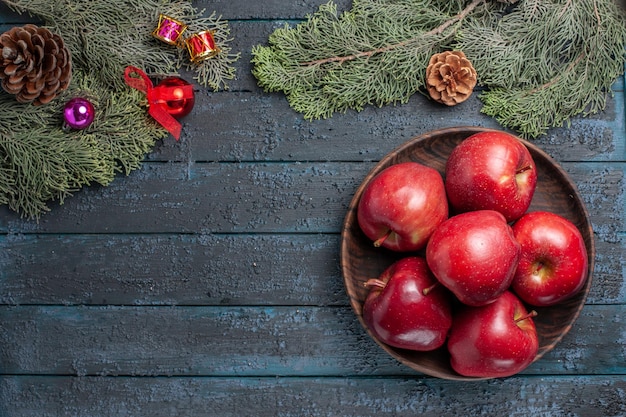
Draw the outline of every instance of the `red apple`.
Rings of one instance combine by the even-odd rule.
[[[518,373],[527,367],[536,357],[538,350],[538,338],[536,328],[532,316],[536,315],[535,311],[528,313],[523,304],[512,292],[506,291],[495,301],[489,305],[478,307],[465,307],[457,312],[454,317],[447,346],[450,353],[450,362],[453,369],[463,376],[490,378],[505,377]]]
[[[588,260],[585,242],[578,228],[570,221],[554,213],[541,211],[524,214],[513,226],[513,232],[522,249],[520,261],[511,287],[520,298],[531,305],[540,306],[551,306],[572,297],[584,286],[587,276]]]
[[[485,305],[492,302],[509,288],[519,261],[521,247],[515,239],[512,230],[501,213],[491,210],[480,210],[460,214],[449,218],[440,225],[431,236],[426,249],[426,260],[433,273],[440,282],[455,294],[462,303],[473,306]]]
[[[397,261],[386,269],[378,279],[369,279],[365,285],[371,288],[363,306],[363,318],[369,329],[378,339],[387,344],[395,347],[420,351],[429,351],[444,345],[452,321],[451,304],[451,297],[445,288],[438,286],[433,287],[437,282],[429,270],[425,260],[420,257],[407,257]]]
[[[426,244],[428,239],[436,227],[448,217],[448,206],[443,179],[440,173],[434,169],[416,162],[405,162],[390,166],[379,173],[369,182],[360,199],[357,210],[358,224],[366,236],[373,240],[375,246],[382,246],[391,250],[404,252],[421,250]]]
[[[477,133],[467,138],[453,149],[446,163],[445,174],[445,185],[451,208],[458,213],[476,210],[495,210],[501,212],[509,222],[517,219],[525,213],[530,205],[536,187],[537,177],[536,166],[530,153],[524,144],[514,136],[504,132],[489,132]]]

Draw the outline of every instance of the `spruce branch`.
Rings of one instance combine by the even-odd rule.
[[[74,68],[69,88],[47,105],[38,107],[17,103],[10,94],[0,94],[0,202],[25,217],[36,218],[48,210],[51,201],[61,203],[81,187],[93,184],[108,185],[118,173],[127,174],[138,168],[157,140],[167,137],[167,132],[149,116],[144,105],[145,96],[125,85],[123,75],[125,66],[134,65],[143,68],[154,76],[174,75],[184,62],[180,50],[166,46],[151,36],[160,12],[183,18],[196,30],[214,29],[223,52],[218,59],[206,61],[195,67],[199,83],[216,89],[227,87],[226,81],[234,77],[233,62],[239,57],[230,53],[228,25],[214,14],[204,17],[188,1],[134,0],[111,2],[107,0],[91,0],[87,2],[68,0],[0,0],[16,11],[37,16],[53,31],[61,35],[72,54]],[[85,97],[93,103],[96,110],[96,118],[90,127],[81,131],[63,130],[63,105],[72,97]]]
[[[76,69],[70,88],[48,105],[35,108],[31,105],[17,103],[9,94],[0,94],[0,202],[25,217],[38,219],[41,214],[50,210],[49,204],[52,200],[60,203],[82,187],[93,184],[110,185],[118,171],[127,174],[132,170],[138,168],[145,155],[154,145],[157,140],[165,137],[167,132],[150,119],[141,105],[142,98],[139,92],[131,89],[118,92],[105,87],[88,75]],[[67,131],[63,129],[61,116],[64,103],[76,95],[89,98],[96,109],[96,118],[88,129],[81,131]]]
[[[487,0],[473,0],[470,4],[458,14],[437,27],[414,38],[408,39],[398,43],[384,46],[371,51],[362,51],[351,55],[325,58],[314,61],[305,62],[301,64],[305,66],[318,65],[334,62],[341,64],[347,61],[362,58],[366,58],[376,54],[387,52],[397,48],[407,47],[418,42],[422,41],[427,37],[441,34],[450,26],[462,20],[478,6]]]
[[[576,59],[569,64],[563,73],[558,74],[553,78],[549,80],[542,85],[536,87],[524,92],[523,95],[524,97],[531,96],[544,90],[548,90],[555,85],[565,76],[572,73],[572,72],[585,56],[582,52]]]
[[[456,25],[472,13],[485,13],[492,5],[486,0],[474,0],[468,4],[464,1],[363,0],[355,2],[351,10],[338,15],[336,6],[332,1],[323,5],[304,22],[293,28],[287,25],[270,34],[268,46],[255,46],[252,51],[253,72],[260,86],[268,92],[284,91],[291,106],[307,119],[329,118],[333,113],[352,109],[361,110],[367,105],[382,105],[394,103],[404,103],[423,87],[425,70],[430,56],[439,51],[453,39]]]
[[[457,37],[454,47],[464,50],[478,72],[480,83],[486,87],[480,97],[484,104],[482,112],[493,117],[505,127],[518,131],[522,137],[533,138],[546,133],[549,128],[563,126],[574,116],[593,114],[604,109],[613,83],[624,72],[626,36],[626,19],[614,2],[597,0],[571,0],[567,2],[535,0],[520,1],[514,12],[500,17],[494,16],[468,20],[464,29]],[[484,38],[492,39],[492,42],[483,42]]]
[[[153,76],[162,77],[169,75],[177,75],[183,65],[195,72],[195,78],[200,85],[216,90],[228,88],[228,81],[234,79],[235,73],[234,64],[240,57],[231,51],[228,23],[213,13],[206,17],[203,10],[198,10],[187,0],[132,0],[112,2],[108,0],[73,1],[27,0],[0,0],[16,11],[38,17],[55,32],[60,34],[71,48],[74,62],[78,67],[94,70],[94,76],[118,89],[125,88],[122,74],[125,67],[129,65],[141,68]],[[168,46],[150,36],[157,23],[159,12],[183,20],[194,31],[215,29],[215,39],[222,51],[217,57],[191,66],[185,50]]]
[[[266,46],[256,45],[252,51],[253,73],[260,87],[269,92],[283,91],[294,110],[302,113],[305,119],[325,118],[348,109],[362,110],[364,106],[405,103],[414,92],[423,92],[425,68],[431,55],[446,50],[462,50],[478,72],[478,83],[484,91],[480,96],[484,104],[482,111],[527,138],[534,138],[580,114],[586,115],[603,109],[612,84],[625,71],[626,17],[614,0],[524,0],[514,1],[476,0],[470,1],[426,0],[356,0],[351,10],[339,14],[332,1],[321,6],[301,24],[278,29],[270,35]]]
[[[194,33],[206,30],[213,30],[216,44],[219,45],[220,53],[208,60],[203,61],[199,63],[191,63],[188,58],[185,51],[182,57],[179,54],[179,66],[181,64],[191,71],[195,71],[194,79],[201,85],[212,88],[215,91],[229,89],[228,81],[233,80],[236,75],[234,65],[236,61],[240,58],[240,53],[234,53],[229,43],[233,40],[230,34],[230,28],[227,22],[213,11],[208,17],[192,19],[189,24],[189,32]]]

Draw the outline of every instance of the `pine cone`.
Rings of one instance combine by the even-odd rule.
[[[21,27],[15,27],[0,35],[0,46],[2,53],[0,64],[0,77],[2,88],[9,93],[15,94],[18,102],[39,105],[48,103],[59,93],[69,86],[72,68],[70,51],[66,48],[62,39],[58,34],[54,34],[47,29],[30,24]]]
[[[463,52],[459,51],[447,51],[433,55],[430,59],[426,72],[426,82],[428,91],[431,97],[436,101],[451,106],[465,101],[472,93],[477,81],[477,73]]]

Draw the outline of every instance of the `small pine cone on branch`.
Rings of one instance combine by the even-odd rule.
[[[477,82],[477,74],[472,65],[463,52],[459,51],[446,51],[441,53],[435,54],[430,58],[426,73],[426,82],[428,91],[430,95],[435,101],[451,106],[455,105],[464,101],[471,95]]]
[[[71,55],[60,36],[52,33],[48,29],[29,24],[21,27],[15,27],[0,35],[0,49],[2,53],[0,64],[0,77],[2,88],[7,92],[15,95],[18,102],[39,105],[48,103],[69,86],[72,73]]]

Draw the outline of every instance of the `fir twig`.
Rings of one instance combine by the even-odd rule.
[[[183,64],[195,72],[195,78],[200,85],[216,90],[228,88],[228,81],[234,79],[235,71],[233,65],[240,56],[231,52],[228,22],[222,20],[213,13],[207,17],[203,16],[204,10],[198,10],[187,0],[132,0],[112,2],[108,0],[73,1],[27,0],[0,0],[16,11],[40,17],[51,30],[61,35],[72,52],[75,64],[85,70],[90,69],[94,71],[94,76],[118,89],[125,88],[120,70],[129,65],[138,67],[154,76],[176,75]],[[216,41],[222,51],[219,55],[198,65],[191,65],[184,49],[171,47],[153,38],[151,34],[158,21],[159,12],[185,21],[191,31],[214,29]]]
[[[129,89],[123,92],[116,92],[103,86],[76,69],[71,87],[50,104],[36,108],[32,105],[16,103],[13,97],[7,94],[0,94],[0,189],[0,202],[25,217],[36,218],[49,209],[49,201],[61,202],[83,186],[92,184],[109,185],[119,171],[128,174],[132,169],[136,169],[157,140],[166,136],[167,132],[150,119],[142,106],[140,93]],[[63,129],[61,116],[64,103],[70,98],[77,96],[89,97],[96,109],[96,119],[88,129],[81,131],[67,131]]]
[[[517,1],[475,0],[471,2],[440,0],[355,0],[352,9],[339,15],[333,2],[323,5],[304,22],[294,27],[286,26],[273,32],[268,39],[268,45],[253,47],[253,74],[266,92],[283,91],[293,109],[303,114],[306,119],[324,118],[348,109],[360,110],[366,105],[381,105],[407,101],[410,96],[423,88],[425,68],[431,55],[444,50],[462,50],[477,70],[479,85],[485,90],[480,96],[484,103],[483,112],[494,117],[504,126],[516,130],[525,138],[533,138],[545,133],[550,127],[560,126],[576,115],[593,113],[603,109],[612,84],[625,71],[626,17],[613,0],[521,0]]]
[[[549,128],[561,126],[578,114],[587,115],[604,109],[607,97],[616,78],[623,74],[626,57],[624,50],[626,43],[626,19],[614,2],[597,0],[570,0],[563,3],[558,1],[527,0],[519,2],[514,12],[501,16],[484,16],[478,19],[469,19],[463,31],[458,36],[454,47],[464,50],[478,72],[480,83],[487,88],[480,96],[484,104],[482,112],[495,118],[502,125],[517,131],[524,137],[533,138],[546,133]],[[493,41],[484,42],[485,37]]]
[[[408,39],[398,43],[384,46],[370,51],[361,51],[352,55],[332,57],[301,63],[305,66],[321,65],[333,62],[337,62],[341,64],[347,61],[362,58],[367,58],[373,55],[390,51],[399,48],[408,47],[416,43],[423,41],[425,38],[443,33],[448,27],[462,20],[478,6],[487,0],[473,0],[470,4],[458,14],[450,19],[444,22],[437,27],[422,34],[421,34],[414,38]]]
[[[367,0],[355,1],[352,9],[339,15],[335,4],[330,2],[322,6],[304,22],[293,28],[286,26],[270,34],[269,45],[253,47],[253,72],[262,88],[268,91],[284,91],[292,107],[309,119],[324,118],[351,108],[358,110],[369,104],[380,106],[397,102],[404,103],[422,87],[426,65],[430,56],[452,40],[455,26],[471,12],[481,13],[488,9],[484,0],[474,0],[468,5],[463,1]]]
[[[227,81],[234,78],[234,63],[240,55],[231,53],[228,24],[214,14],[203,18],[204,11],[197,11],[188,0],[132,0],[120,1],[100,0],[81,1],[71,0],[0,0],[16,11],[37,16],[48,28],[62,36],[72,54],[73,76],[69,89],[48,105],[36,107],[17,103],[12,95],[0,91],[0,203],[29,218],[36,218],[48,210],[50,201],[61,202],[83,186],[93,184],[108,185],[118,173],[128,174],[139,166],[157,140],[166,137],[167,132],[148,115],[143,104],[145,95],[124,85],[124,67],[131,65],[141,68],[154,77],[178,74],[178,69],[191,62],[181,49],[168,46],[150,36],[161,13],[184,20],[194,31],[213,29],[221,52],[217,57],[192,66],[199,84],[216,90],[228,87]],[[62,107],[71,97],[87,97],[96,108],[96,118],[88,129],[81,131],[67,131],[62,128]]]
[[[196,72],[194,79],[201,85],[209,87],[216,91],[229,89],[228,81],[235,78],[235,69],[233,65],[240,57],[240,53],[233,53],[229,43],[233,40],[230,36],[230,28],[227,22],[213,12],[210,17],[192,20],[189,26],[189,30],[193,33],[205,30],[213,30],[216,43],[220,49],[219,54],[208,60],[203,61],[199,63],[191,63],[187,56],[181,59],[187,69]]]

